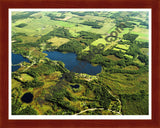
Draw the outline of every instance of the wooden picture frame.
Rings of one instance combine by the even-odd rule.
[[[122,128],[126,127],[149,128],[160,128],[160,100],[159,101],[160,95],[159,96],[160,90],[160,67],[159,69],[160,60],[158,56],[160,54],[159,51],[160,44],[159,43],[159,34],[160,24],[159,26],[160,20],[159,21],[160,12],[159,14],[160,2],[157,0],[137,0],[133,1],[125,0],[115,0],[111,1],[99,0],[75,0],[77,1],[69,0],[52,0],[54,1],[49,0],[39,1],[35,0],[29,1],[23,0],[16,0],[12,1],[6,0],[7,1],[1,0],[0,3],[0,60],[0,99],[0,128],[26,128],[31,127],[36,128],[34,127],[42,128],[46,127],[49,128],[53,127],[58,128],[73,128],[77,127],[82,128],[88,128],[92,127],[99,128],[104,128],[117,127]],[[9,21],[8,16],[8,12],[9,8],[134,8],[132,9],[140,8],[144,9],[148,8],[152,9],[152,109],[152,120],[135,120],[137,119],[131,120],[9,120],[8,115],[8,108],[9,110],[8,101],[9,98],[8,93],[8,75],[9,70],[8,65],[8,40],[9,42],[8,33],[8,25]]]

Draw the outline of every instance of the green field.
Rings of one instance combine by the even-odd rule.
[[[97,46],[99,44],[103,44],[104,45],[108,44],[104,38],[100,38],[96,40],[97,41],[92,42],[92,46],[93,45]]]
[[[133,56],[127,54],[123,55],[128,58],[133,59]]]
[[[136,27],[132,30],[132,32],[130,33],[137,34],[139,35],[137,39],[136,40],[144,41],[148,41],[149,39],[149,33],[148,29]]]
[[[125,50],[128,50],[130,46],[131,45],[123,44],[125,45],[119,44],[117,44],[116,47],[117,48]]]
[[[21,78],[20,79],[25,82],[28,81],[32,81],[33,79],[34,78],[27,74],[21,74]]]
[[[149,49],[147,48],[142,48],[140,49],[143,54],[148,55],[149,55]]]
[[[107,58],[115,61],[122,60],[119,58],[114,55],[108,55]]]
[[[48,42],[52,42],[52,44],[50,45],[54,46],[58,46],[58,47],[68,42],[70,40],[66,38],[54,37],[52,37],[52,38],[48,40]]]
[[[125,53],[127,51],[117,48],[113,48],[113,50],[117,51],[121,51]]]

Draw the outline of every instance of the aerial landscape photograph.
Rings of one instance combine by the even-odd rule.
[[[150,49],[149,30],[150,26],[149,21],[150,20],[149,11],[143,10],[104,10],[78,10],[74,9],[58,10],[25,10],[15,10],[10,10],[10,53],[10,83],[11,115],[81,115],[149,115],[149,110],[150,82],[149,78],[150,66]]]

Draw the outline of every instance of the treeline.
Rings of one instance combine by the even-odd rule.
[[[12,40],[14,41],[14,45],[16,43],[21,43],[23,40],[17,36],[28,36],[24,33],[12,33]]]
[[[79,34],[79,36],[75,38],[79,39],[80,37],[80,42],[83,43],[88,46],[94,41],[97,40],[97,39],[103,37],[99,34],[97,34],[89,32],[83,31],[78,32]]]
[[[48,75],[51,73],[56,72],[54,71],[59,71],[63,73],[68,71],[67,70],[61,63],[63,62],[58,61],[54,62],[47,60],[45,61],[47,62],[45,62],[39,66],[35,68],[31,67],[30,69],[25,72],[26,73],[30,75],[35,78],[41,75],[41,74]]]
[[[136,34],[126,33],[128,34],[124,34],[123,37],[124,40],[130,40],[132,42],[140,35]]]
[[[90,45],[90,43],[94,41],[95,40],[96,40],[102,36],[99,34],[97,34],[89,32],[82,31],[78,33],[81,34],[77,37],[75,38],[77,39],[72,39],[68,42],[62,45],[57,49],[60,51],[62,51],[73,52],[77,54],[83,50],[86,46]],[[82,45],[83,42],[85,45]],[[80,39],[79,41],[77,40]]]
[[[26,23],[22,23],[15,26],[21,28],[22,28],[28,25]]]
[[[40,87],[44,85],[44,82],[40,82],[36,79],[35,79],[32,81],[21,82],[22,84],[21,83],[22,88],[28,89],[29,88],[35,88]]]
[[[133,56],[134,59],[135,57],[136,59],[137,55],[141,54],[141,52],[137,44],[131,44],[129,48],[126,53],[127,54]]]
[[[35,13],[38,13],[38,11],[34,12],[27,11],[29,12],[24,12],[20,14],[18,14],[12,15],[12,21],[15,22],[16,20],[28,18],[29,16]]]
[[[19,74],[13,73],[12,74],[12,78],[13,78],[19,82],[21,83],[22,88],[28,89],[29,88],[35,88],[40,87],[44,85],[44,82],[41,82],[36,79],[38,78],[34,78],[34,80],[30,81],[25,81],[25,82],[21,80]]]
[[[86,12],[76,12],[72,11],[71,13],[79,16],[84,16],[88,13]]]
[[[138,58],[143,64],[144,62],[146,66],[147,65],[149,64],[149,60],[147,55],[144,55],[142,54],[138,56]]]
[[[12,37],[13,39],[18,36],[28,36],[26,35],[28,34],[19,32],[17,33],[12,33]]]
[[[73,11],[70,13],[80,16],[90,15],[99,16],[99,12],[95,11],[91,11],[79,12],[75,12]]]
[[[73,39],[68,42],[62,45],[57,49],[60,51],[64,51],[68,52],[79,53],[81,50],[82,52],[82,48],[83,49],[87,46],[81,45],[82,44],[78,41]]]
[[[70,39],[72,36],[69,31],[70,30],[63,28],[65,27],[58,27],[60,28],[56,28],[52,31],[47,34],[42,36],[41,38],[37,40],[38,43],[42,43],[45,42],[53,36],[62,37],[62,38],[66,38]]]
[[[146,26],[148,29],[148,22],[145,21],[145,22],[140,19],[134,18],[133,17],[137,16],[142,17],[138,14],[140,13],[134,12],[118,12],[113,14],[109,17],[115,20],[116,26],[118,26],[122,23],[124,23],[126,28],[132,28],[132,30],[135,26],[136,25],[138,24],[134,23],[134,20],[136,22],[140,22],[140,25]],[[130,21],[132,22],[127,22]]]
[[[149,43],[147,42],[137,42],[138,47],[141,48],[149,48]]]
[[[58,16],[55,14],[50,13],[46,16],[50,17],[51,20],[58,20],[58,18],[62,19],[66,17],[64,16],[66,15],[62,14],[59,16]]]
[[[148,22],[143,22],[143,21],[139,24],[145,26],[146,26],[147,30],[149,27]]]
[[[85,21],[82,23],[81,24],[85,25],[92,26],[92,28],[97,28],[98,29],[104,26],[97,24],[99,23],[89,21]]]

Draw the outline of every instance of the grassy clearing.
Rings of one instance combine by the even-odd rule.
[[[120,50],[125,53],[127,51],[117,48],[113,48],[113,50],[117,51],[121,51]]]
[[[80,18],[76,17],[73,16],[73,17],[67,20],[67,21],[78,24],[84,22],[86,20],[82,19],[82,21]]]
[[[24,82],[28,81],[32,81],[34,78],[27,74],[21,74],[21,78],[20,79]]]
[[[139,35],[136,40],[139,40],[148,41],[149,37],[149,33],[148,29],[137,27],[135,27],[132,31],[131,33],[134,34],[138,34]]]
[[[19,20],[16,22],[12,24],[12,30],[14,30],[16,32],[22,32],[22,30],[24,34],[25,33],[29,36],[39,35],[43,34],[42,35],[46,34],[50,31],[53,30],[53,26],[55,26],[55,23],[50,20],[49,17],[45,16],[41,17],[43,18],[38,19],[28,18],[23,20]],[[20,28],[14,27],[17,25],[21,23],[25,23],[28,25],[22,28]]]
[[[82,17],[86,20],[91,20],[91,19],[95,21],[95,20],[104,21],[105,19],[105,17],[95,16],[90,15],[86,15]]]
[[[108,49],[113,48],[118,42],[118,40],[115,41],[110,43],[111,42],[107,42],[111,44],[105,46],[104,51]]]
[[[89,51],[89,46],[87,46],[84,50],[83,48],[83,52],[88,51]]]
[[[66,22],[64,21],[52,21],[58,26],[70,28],[75,26],[75,24]]]
[[[14,79],[12,79],[12,84],[11,88],[14,89],[12,88],[18,87],[22,84],[21,83]]]
[[[99,44],[103,44],[104,45],[108,44],[104,38],[100,38],[91,43],[91,45],[97,46]]]
[[[63,44],[67,43],[69,40],[70,39],[65,38],[55,37],[57,36],[53,37],[47,41],[52,42],[51,46],[52,45],[53,46],[57,46],[58,47],[62,45]]]
[[[111,28],[110,29],[107,33],[109,34],[116,29],[116,26],[114,26]]]
[[[118,30],[121,32],[119,33],[116,29],[117,27],[116,26],[112,26],[111,28],[107,33],[109,34],[114,31],[116,31],[118,35],[117,37],[118,37],[122,38],[124,34],[126,34],[132,29],[130,28],[124,28],[122,31],[119,27]]]
[[[42,35],[46,34],[51,31],[52,31],[55,26],[62,27],[71,28],[69,27],[74,27],[75,25],[76,24],[66,22],[64,21],[59,21],[49,20],[51,19],[47,16],[41,15],[43,16],[39,19],[38,17],[37,19],[29,18],[21,20],[19,20],[12,24],[12,30],[14,30],[16,32],[22,32],[22,30],[24,34],[25,33],[30,36],[38,35]],[[18,28],[15,26],[21,23],[25,23],[28,25],[22,28]]]
[[[107,35],[109,30],[113,28],[115,25],[114,23],[110,23],[106,22],[107,23],[104,23],[102,28],[98,29],[94,29],[93,27],[90,31],[91,32],[99,34],[106,34]]]
[[[36,42],[36,39],[37,41],[40,37],[27,36],[19,36],[17,37],[22,39],[22,43],[25,43]]]
[[[132,65],[128,66],[124,67],[126,68],[122,68],[125,70],[136,70],[140,69],[136,66],[130,66]]]
[[[79,35],[81,35],[75,31],[77,30],[69,29],[69,31],[73,37],[77,37]]]
[[[70,28],[70,30],[75,32],[86,31],[90,31],[92,29],[91,26],[83,25],[79,24],[78,26],[73,26],[75,27]]]
[[[145,65],[145,63],[143,63],[138,59],[136,59],[132,62],[134,62],[141,65]]]
[[[134,23],[137,25],[141,24],[140,23],[140,22],[133,21],[129,21],[127,22]]]
[[[123,44],[117,44],[116,47],[117,48],[125,50],[128,50],[130,46],[130,45],[125,44],[121,45]]]
[[[104,23],[102,28],[98,29],[93,28],[90,26],[79,24],[77,25],[79,26],[74,26],[69,29],[72,33],[74,33],[72,32],[76,33],[80,31],[87,31],[98,34],[107,34],[107,33],[115,24],[114,23],[110,23],[106,22],[107,23]]]
[[[120,33],[116,32],[118,33],[118,37],[123,38],[123,35],[129,33],[127,32],[131,31],[131,28],[124,28],[124,30],[122,30],[118,29],[122,32]]]
[[[29,17],[38,18],[38,19],[41,18],[43,16],[41,12],[40,12],[33,14]]]
[[[140,49],[143,54],[148,55],[149,51],[149,49],[147,48],[142,48]]]
[[[122,60],[119,58],[114,55],[108,55],[107,58],[115,61]]]
[[[133,56],[127,54],[123,55],[128,58],[133,59]]]

